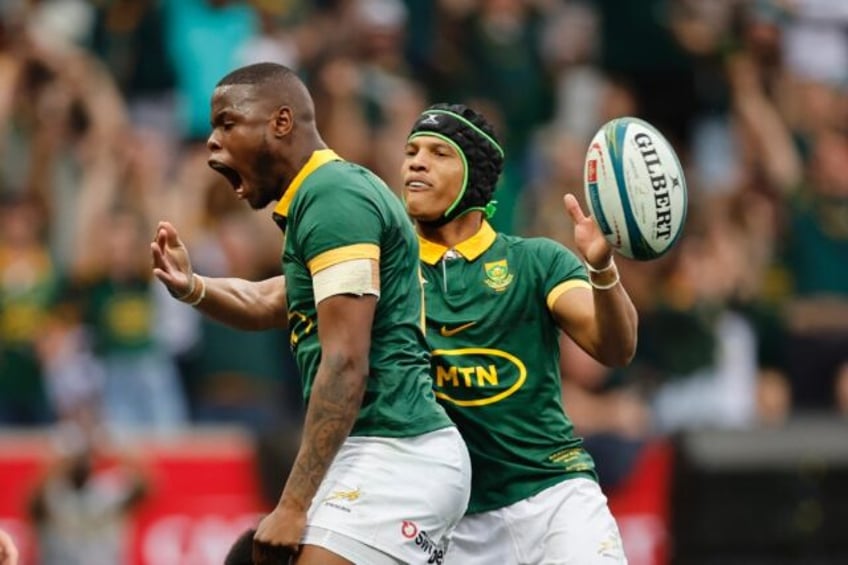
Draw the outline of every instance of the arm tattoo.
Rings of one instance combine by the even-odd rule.
[[[334,356],[325,356],[320,362],[308,403],[301,446],[286,484],[281,500],[286,499],[307,510],[337,452],[351,431],[363,399],[367,375],[360,372],[357,363]]]

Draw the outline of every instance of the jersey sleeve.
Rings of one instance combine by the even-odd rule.
[[[588,274],[583,263],[571,250],[552,240],[540,238],[533,241],[536,247],[534,252],[541,264],[543,275],[542,285],[548,309],[552,309],[557,299],[563,294],[575,288],[591,288],[588,282]]]
[[[299,209],[295,236],[298,247],[310,273],[314,277],[317,273],[344,262],[362,259],[380,261],[380,244],[383,221],[377,201],[360,186],[344,187],[324,185],[311,186]]]

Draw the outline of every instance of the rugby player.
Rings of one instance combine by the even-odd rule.
[[[415,122],[407,141],[402,172],[404,201],[418,228],[425,293],[427,336],[432,348],[432,375],[437,396],[465,437],[472,459],[472,493],[468,512],[455,531],[445,561],[448,565],[587,564],[626,563],[618,528],[597,481],[592,458],[585,450],[562,406],[558,337],[562,330],[594,358],[607,365],[626,366],[636,351],[637,313],[619,278],[612,251],[592,218],[585,216],[573,195],[565,195],[565,208],[573,221],[578,255],[551,239],[527,239],[496,233],[485,219],[493,212],[492,197],[505,157],[491,125],[483,116],[462,105],[439,104],[424,111]]]
[[[208,278],[193,273],[188,253],[173,225],[162,221],[151,246],[155,275],[178,298],[219,321],[241,328],[258,329],[289,325],[292,347],[303,381],[306,411],[302,443],[276,508],[259,523],[254,539],[254,562],[264,563],[268,545],[294,551],[296,565],[384,564],[441,562],[450,532],[465,512],[470,492],[470,463],[467,449],[455,427],[435,398],[429,373],[429,356],[422,325],[422,294],[416,233],[400,201],[380,179],[363,167],[344,161],[325,145],[316,128],[313,102],[307,88],[289,68],[264,62],[233,71],[218,83],[211,100],[212,132],[208,140],[209,165],[229,180],[238,196],[258,210],[278,200],[272,216],[285,232],[283,276],[257,282],[226,278]]]

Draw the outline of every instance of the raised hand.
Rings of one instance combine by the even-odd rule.
[[[577,249],[586,261],[595,269],[602,269],[609,265],[612,257],[613,249],[604,237],[594,218],[585,215],[577,199],[571,194],[565,194],[564,199],[564,204],[567,212],[574,222],[574,238]]]
[[[175,227],[168,222],[163,221],[158,224],[155,238],[151,245],[151,251],[153,259],[153,274],[166,286],[170,293],[176,297],[188,295],[193,288],[193,273],[189,254],[187,249],[181,240]]]

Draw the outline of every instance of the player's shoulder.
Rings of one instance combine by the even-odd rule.
[[[330,205],[347,200],[369,200],[373,204],[379,205],[381,198],[372,198],[384,190],[389,190],[383,181],[374,173],[364,166],[354,163],[340,160],[327,163],[315,171],[308,177],[302,200],[306,202],[321,200],[326,202]]]
[[[326,163],[315,170],[304,180],[304,194],[316,195],[324,191],[331,190],[341,192],[350,190],[357,186],[370,181],[370,177],[373,173],[361,165],[343,160],[337,160]]]

